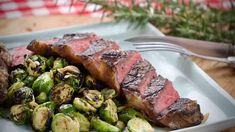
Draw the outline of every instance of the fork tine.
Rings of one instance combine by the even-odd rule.
[[[136,47],[137,51],[143,52],[150,51],[167,51],[176,52],[186,55],[191,55],[187,53],[182,49],[173,47],[169,47],[155,46],[151,46],[149,47]]]

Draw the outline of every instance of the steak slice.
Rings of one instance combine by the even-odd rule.
[[[24,57],[27,55],[31,55],[34,53],[32,52],[31,51],[26,49],[26,46],[21,46],[23,47],[19,47],[12,49],[9,51],[12,57],[12,64],[11,66],[13,67],[18,65],[23,64],[24,60]]]
[[[200,111],[200,107],[197,103],[196,101],[191,100],[187,98],[179,98],[175,103],[160,113],[160,114],[157,119],[160,123],[164,125],[173,129],[186,128],[184,127],[194,126],[200,124],[203,119],[203,116]]]

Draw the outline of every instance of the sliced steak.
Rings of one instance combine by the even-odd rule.
[[[27,55],[31,55],[34,53],[32,52],[31,51],[26,49],[26,46],[21,46],[23,47],[20,47],[12,49],[9,51],[12,56],[12,67],[22,64],[23,64],[24,60],[24,57]]]
[[[196,103],[198,102],[185,98],[180,98],[172,105],[168,108],[161,112],[161,113],[157,119],[158,121],[164,125],[173,129],[186,128],[184,127],[194,126],[200,124],[203,119],[203,116],[200,111],[200,106]]]

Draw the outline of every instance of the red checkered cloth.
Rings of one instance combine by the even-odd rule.
[[[17,18],[27,16],[43,16],[48,15],[69,14],[81,14],[86,15],[101,16],[103,11],[99,10],[98,10],[94,12],[94,8],[100,8],[95,5],[89,5],[84,9],[85,4],[84,2],[80,2],[77,0],[73,0],[75,1],[71,7],[71,0],[0,0],[0,19],[9,18]],[[194,0],[198,3],[199,2],[203,2],[207,5],[210,5],[211,7],[215,7],[223,9],[227,9],[232,7],[231,2],[232,1],[233,5],[235,5],[235,0],[198,0]],[[131,0],[121,0],[128,3]]]

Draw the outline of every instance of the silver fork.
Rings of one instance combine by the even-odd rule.
[[[164,42],[141,42],[139,43],[134,43],[133,45],[136,49],[136,50],[140,52],[157,51],[164,51],[177,52],[184,55],[189,56],[193,56],[209,60],[218,61],[235,65],[235,56],[231,56],[226,58],[222,58],[216,57],[207,56],[195,53],[181,46],[175,44]]]

